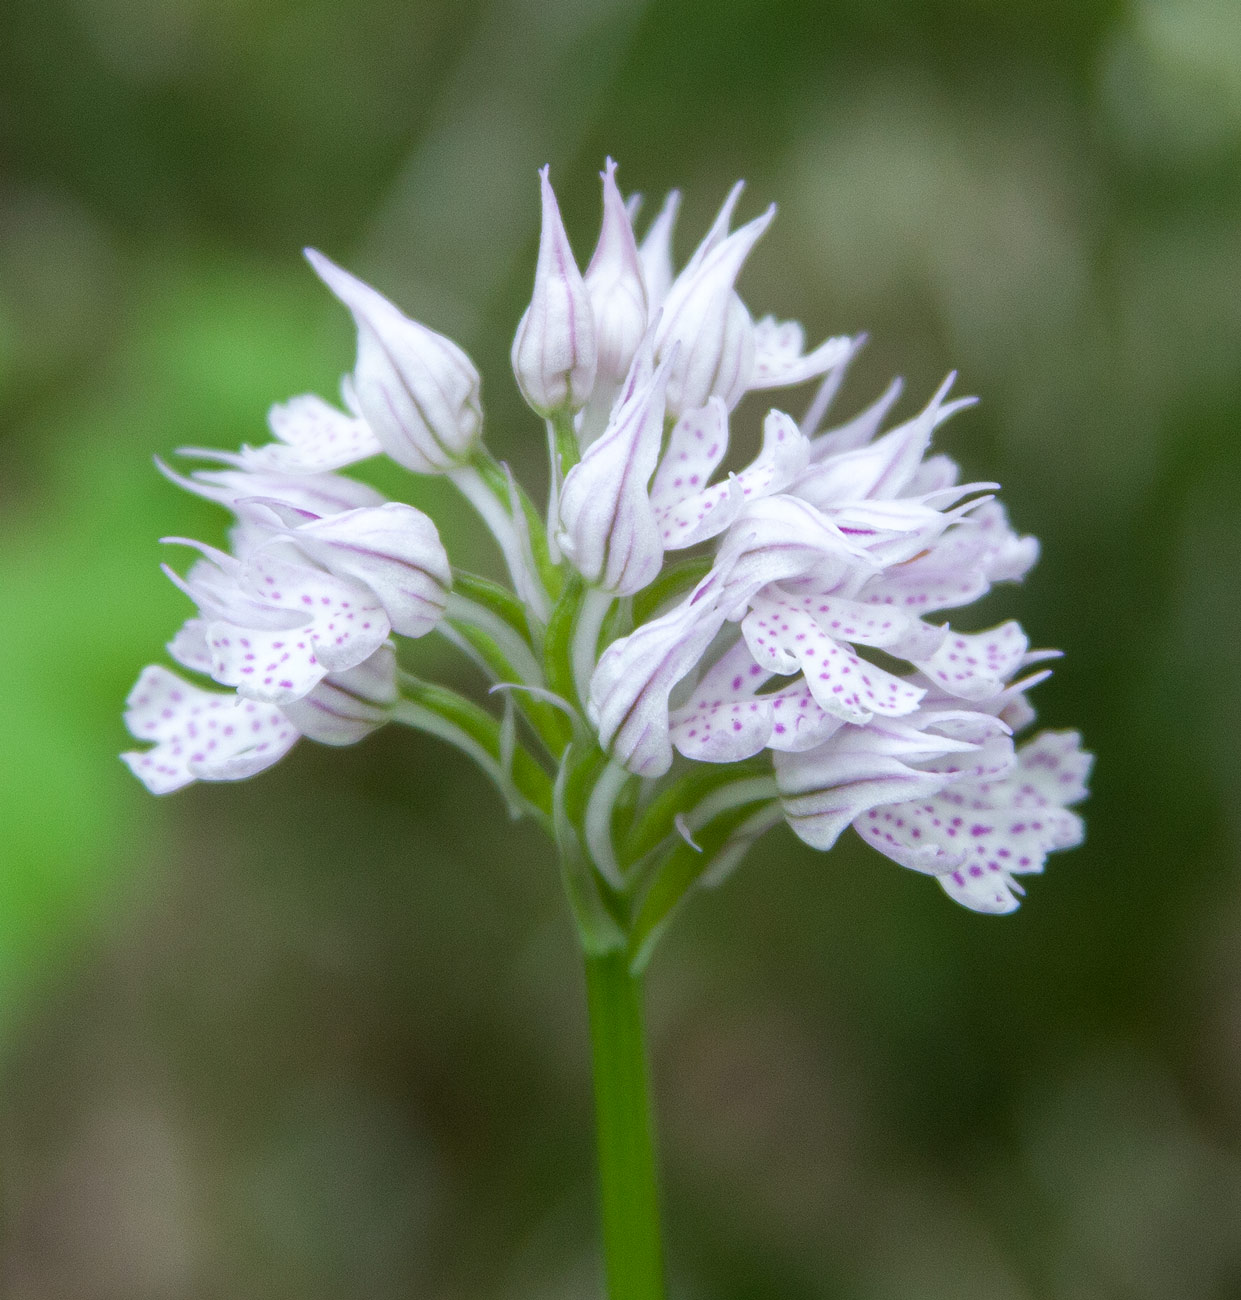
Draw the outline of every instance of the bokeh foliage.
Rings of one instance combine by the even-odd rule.
[[[653,968],[652,990],[674,1279],[683,1298],[1225,1298],[1241,1289],[1241,764],[1241,220],[1241,10],[1230,0],[862,2],[471,0],[456,5],[385,0],[8,0],[0,20],[0,677],[5,684],[0,811],[0,1154],[4,1169],[0,1288],[17,1297],[569,1297],[595,1287],[588,1081],[573,945],[546,851],[463,763],[416,737],[386,733],[341,754],[308,746],[256,781],[152,801],[118,765],[120,701],[185,612],[157,568],[159,535],[221,536],[222,519],[164,483],[149,461],[180,446],[260,441],[267,404],[308,388],[331,393],[351,357],[348,325],[299,260],[302,244],[318,244],[464,344],[481,364],[492,446],[537,485],[541,437],[508,380],[507,348],[531,281],[538,165],[548,161],[580,256],[593,240],[602,157],[651,198],[683,185],[682,256],[733,178],[748,177],[747,215],[774,197],[782,213],[745,275],[751,306],[803,319],[812,335],[867,329],[873,339],[844,392],[857,404],[902,372],[914,403],[953,365],[984,402],[941,436],[972,477],[1000,480],[1016,523],[1042,536],[1045,557],[1023,590],[996,593],[983,617],[1016,617],[1069,657],[1036,698],[1046,725],[1080,727],[1099,756],[1086,848],[1056,859],[1015,918],[960,913],[929,884],[852,845],[822,859],[780,832],[680,921]],[[382,486],[435,512],[453,552],[490,562],[473,525],[436,484],[383,472]]]

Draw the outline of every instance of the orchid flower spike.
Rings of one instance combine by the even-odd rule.
[[[664,1294],[641,1028],[640,977],[660,937],[693,890],[723,881],[760,837],[784,823],[809,850],[828,852],[848,833],[963,907],[992,916],[1013,911],[1051,853],[1080,844],[1091,757],[1072,730],[1022,735],[1035,719],[1029,697],[1051,659],[1011,617],[981,631],[966,607],[1035,564],[1039,543],[1013,530],[992,482],[968,482],[933,442],[972,398],[950,397],[951,374],[921,410],[892,422],[899,380],[859,413],[834,424],[833,405],[862,339],[836,335],[810,348],[799,322],[752,316],[736,285],[775,208],[732,230],[740,182],[679,274],[671,245],[680,196],[671,193],[639,244],[610,159],[606,160],[599,238],[584,277],[576,265],[545,167],[540,174],[542,223],[533,295],[512,342],[512,371],[548,442],[547,514],[483,444],[479,374],[465,352],[317,253],[306,255],[358,324],[357,366],[342,386],[343,409],[307,394],[271,408],[269,441],[232,451],[188,450],[207,466],[166,477],[231,513],[228,551],[178,537],[194,558],[167,575],[194,607],[166,649],[181,671],[147,666],[127,699],[125,723],[141,745],[120,757],[153,794],[254,776],[292,753],[300,740],[351,746],[389,723],[415,728],[465,753],[495,785],[512,817],[529,817],[547,834],[583,952],[598,1098],[604,1240],[612,1296]],[[341,471],[383,454],[413,473],[442,475],[476,512],[504,561],[484,577],[454,565],[431,516]],[[817,383],[799,424],[778,390]],[[773,394],[756,413],[740,400],[754,390]]]
[[[831,407],[861,339],[837,335],[809,348],[800,323],[752,315],[736,289],[740,272],[774,217],[774,208],[730,231],[742,190],[737,184],[679,274],[671,248],[680,195],[670,194],[639,243],[610,158],[602,174],[602,228],[584,276],[578,272],[545,167],[540,174],[542,224],[533,294],[513,341],[512,367],[527,404],[548,421],[553,498],[543,519],[513,474],[483,447],[479,375],[465,353],[316,252],[306,256],[358,323],[358,359],[339,408],[307,394],[271,409],[272,441],[227,452],[191,451],[209,465],[169,479],[232,513],[229,552],[188,541],[197,558],[170,577],[195,606],[168,651],[184,671],[216,683],[213,690],[156,665],[145,669],[128,701],[127,725],[148,747],[122,756],[152,792],[253,775],[289,753],[299,739],[351,745],[392,720],[458,745],[493,778],[513,812],[532,816],[554,836],[583,942],[592,953],[620,950],[639,968],[684,892],[731,869],[757,837],[783,820],[809,847],[828,851],[849,828],[890,860],[937,881],[950,899],[982,913],[1010,912],[1051,852],[1078,843],[1090,758],[1072,731],[1017,738],[1035,716],[1027,696],[1048,671],[1018,622],[957,627],[958,613],[1001,583],[1019,581],[1037,560],[1038,542],[1013,530],[991,483],[968,482],[932,441],[972,399],[949,396],[952,376],[911,416],[891,423],[899,382],[858,414],[831,425]],[[479,513],[508,567],[510,587],[454,568],[431,517],[340,471],[383,453],[410,471],[445,475]],[[420,637],[437,633],[489,678],[476,700],[413,675]],[[776,391],[812,382],[820,386],[801,425]],[[742,420],[737,404],[755,389],[773,395],[760,418]]]

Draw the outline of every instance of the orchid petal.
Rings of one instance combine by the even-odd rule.
[[[360,583],[281,557],[274,548],[258,552],[247,564],[241,580],[250,592],[283,608],[306,614],[307,631],[319,664],[325,672],[337,672],[355,666],[374,653],[390,631],[390,622],[376,595]],[[277,671],[271,666],[259,665],[250,686],[266,685],[266,671]]]
[[[126,725],[137,739],[156,742],[150,750],[122,753],[122,759],[153,794],[167,794],[197,780],[232,780],[245,778],[275,763],[294,745],[300,733],[275,707],[193,686],[159,665],[145,668],[127,701]]]
[[[811,439],[811,461],[818,462],[842,453],[859,449],[871,442],[889,411],[898,399],[903,389],[903,380],[896,378],[879,398],[851,420],[824,432],[815,434]]]
[[[728,238],[731,222],[736,206],[745,187],[745,180],[738,180],[731,188],[706,234],[694,251],[682,273],[692,277],[701,266],[708,255]]]
[[[1000,780],[957,781],[935,795],[869,810],[856,826],[864,839],[903,865],[936,874],[946,892],[957,901],[978,912],[1003,913],[1017,908],[1015,875],[1041,872],[1048,852],[1076,846],[1082,838],[1082,820],[1065,806],[1085,796],[1084,780],[1092,759],[1081,751],[1077,733],[1044,733],[1017,753],[1015,767]]]
[[[184,579],[167,565],[161,566],[167,577],[194,602],[205,619],[226,621],[244,626],[282,631],[302,626],[306,623],[305,612],[286,608],[256,595],[242,584],[244,569],[243,562],[225,553],[191,539],[165,538],[163,542],[189,546],[199,551],[204,558],[194,563]]]
[[[743,639],[738,637],[711,665],[698,680],[695,694],[700,695],[713,695],[725,693],[739,699],[749,699],[770,680],[770,674],[756,663]]]
[[[888,574],[928,552],[946,530],[983,503],[983,499],[967,502],[951,511],[943,511],[914,500],[904,500],[859,502],[823,511],[843,533],[861,546]]]
[[[771,702],[765,697],[740,700],[723,697],[711,699],[696,695],[693,701],[670,714],[671,738],[677,750],[687,757],[700,761],[719,763],[741,761],[759,752],[767,745],[771,735],[773,719]]]
[[[304,628],[286,633],[275,633],[262,629],[246,628],[223,622],[211,622],[207,629],[207,641],[212,654],[212,677],[222,684],[236,686],[240,695],[274,704],[290,703],[311,691],[327,673],[316,657],[314,640]]]
[[[924,498],[942,492],[958,483],[960,474],[959,466],[947,455],[935,455],[925,459],[912,476],[906,490],[910,496]]]
[[[827,635],[808,612],[763,594],[754,598],[751,611],[742,621],[742,631],[757,663],[775,673],[786,674],[801,670],[816,701],[827,711],[851,723],[867,723],[875,713],[897,717],[915,710],[926,691],[861,659],[846,646]]]
[[[272,406],[267,422],[278,441],[259,448],[243,447],[239,458],[243,468],[285,474],[315,474],[339,469],[379,454],[383,449],[378,439],[364,420],[341,412],[316,395],[306,394]]]
[[[964,699],[981,700],[995,695],[1022,662],[1028,648],[1028,640],[1017,622],[1009,621],[987,632],[975,634],[952,633],[932,656],[911,661],[943,690]]]
[[[877,440],[849,451],[838,451],[826,457],[815,455],[815,463],[798,484],[798,493],[821,508],[840,503],[871,499],[892,498],[901,495],[916,472],[936,428],[959,409],[972,403],[972,399],[944,402],[948,391],[955,377],[954,373],[947,378],[920,414]]]
[[[755,358],[749,385],[750,389],[763,389],[798,385],[846,363],[856,350],[856,340],[842,336],[829,339],[808,354],[804,354],[804,330],[797,321],[779,321],[767,315],[754,324]]]
[[[850,581],[864,582],[878,567],[865,552],[816,509],[790,496],[778,495],[751,502],[738,517],[724,539],[717,554],[716,569],[725,583],[730,617],[741,618],[752,595],[765,585],[804,577],[820,584],[822,590],[834,591]]]
[[[940,537],[923,554],[890,568],[872,582],[862,598],[870,602],[926,611],[967,605],[985,593],[993,581],[1020,579],[1038,557],[1038,542],[1032,537],[1018,537],[1009,526],[1002,507],[994,501],[985,502]]]
[[[829,714],[815,701],[803,678],[785,689],[756,696],[756,692],[768,681],[771,674],[754,660],[744,639],[739,640],[702,676],[687,702],[670,715],[673,744],[684,756],[705,761],[729,761],[750,756],[765,745],[773,749],[793,751],[807,750],[824,742],[844,724],[841,718]]]
[[[600,744],[630,771],[643,776],[657,776],[668,770],[673,757],[669,731],[669,697],[674,686],[692,670],[725,621],[719,598],[724,585],[718,575],[711,574],[681,603],[668,612],[639,626],[634,632],[610,645],[600,658],[589,686],[588,714],[598,733]]]
[[[191,618],[186,621],[166,647],[173,659],[184,667],[210,676],[212,660],[206,638],[206,622],[200,618]]]
[[[281,556],[276,547],[263,548],[244,564],[200,546],[208,559],[195,566],[187,580],[175,579],[198,604],[208,623],[204,633],[212,661],[211,674],[222,684],[236,686],[242,695],[272,703],[286,703],[307,693],[328,672],[351,668],[373,653],[388,635],[391,624],[375,596],[365,587]]]
[[[216,460],[240,469],[282,475],[322,474],[379,454],[383,448],[363,419],[341,412],[316,395],[306,394],[272,406],[267,422],[278,441],[259,447],[244,446],[238,454],[198,448],[181,449],[181,454]]]
[[[899,800],[926,799],[938,792],[949,778],[913,768],[905,759],[916,759],[921,751],[910,749],[909,739],[902,728],[859,727],[845,726],[818,748],[800,752],[774,754],[774,766],[785,816],[794,833],[813,848],[829,850],[846,827],[869,809]]]
[[[292,474],[262,470],[196,470],[189,477],[176,473],[157,459],[157,467],[171,482],[203,498],[224,505],[239,515],[253,516],[255,510],[247,504],[257,499],[276,500],[292,508],[324,516],[362,507],[382,504],[384,497],[372,487],[341,475],[326,473]],[[196,450],[184,454],[204,455]]]
[[[1043,732],[1023,747],[1020,752],[1022,781],[1013,796],[1013,806],[1019,808],[1044,807],[1075,804],[1087,796],[1086,780],[1093,766],[1093,756],[1081,749],[1081,740],[1078,732]]]
[[[810,615],[825,633],[840,640],[882,648],[899,657],[912,661],[917,657],[926,658],[936,652],[948,634],[947,628],[929,625],[907,613],[832,594],[819,594],[812,583],[790,584],[790,588],[811,587],[807,593],[799,589],[782,589],[769,593],[778,604],[800,608]]]
[[[659,512],[659,521],[664,545],[669,549],[682,549],[718,535],[736,519],[749,499],[759,499],[779,492],[796,478],[806,466],[809,446],[792,419],[782,412],[772,410],[764,420],[762,449],[751,465],[725,482],[698,492]]]
[[[711,397],[705,406],[684,412],[674,426],[669,436],[668,444],[651,485],[650,500],[657,513],[667,512],[704,489],[714,471],[727,452],[729,435],[727,407],[720,397]]]
[[[816,700],[804,678],[799,678],[794,684],[765,697],[771,702],[773,722],[769,744],[772,749],[788,752],[799,752],[813,748],[825,742],[845,724],[844,719],[825,710]]]
[[[680,343],[680,354],[669,380],[668,406],[675,415],[705,404],[710,395],[720,395],[731,410],[748,387],[753,367],[754,349],[753,326],[733,287],[745,259],[774,216],[774,207],[709,249],[699,261],[691,261],[669,290],[657,334],[657,357],[669,355],[674,344]]]
[[[759,752],[770,740],[773,718],[769,696],[755,699],[755,693],[770,677],[753,659],[743,639],[738,639],[701,677],[687,701],[670,714],[671,738],[676,749],[688,758],[711,762],[738,761]]]

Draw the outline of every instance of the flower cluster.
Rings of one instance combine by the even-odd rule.
[[[309,395],[272,409],[273,442],[233,454],[193,452],[222,466],[169,477],[234,512],[231,555],[188,541],[199,555],[184,577],[168,572],[197,608],[168,649],[179,663],[230,690],[207,691],[158,666],[146,669],[129,700],[129,729],[154,747],[124,758],[153,792],[250,775],[277,760],[302,735],[334,745],[354,742],[390,718],[432,731],[466,750],[499,782],[513,809],[543,819],[578,876],[570,895],[591,941],[649,943],[690,884],[720,877],[760,833],[783,818],[806,844],[827,850],[849,825],[882,854],[936,879],[955,900],[983,913],[1013,910],[1023,875],[1041,871],[1048,852],[1078,844],[1083,828],[1069,806],[1083,797],[1090,760],[1074,733],[1043,733],[1018,749],[1012,737],[1034,717],[1025,695],[1047,673],[1016,622],[979,632],[956,631],[943,616],[1030,569],[1038,543],[1013,531],[989,483],[962,483],[955,463],[929,450],[936,428],[970,401],[950,398],[951,376],[918,414],[884,431],[900,384],[844,424],[819,430],[860,339],[833,338],[808,351],[799,324],[750,317],[735,282],[774,210],[731,230],[738,185],[682,270],[675,272],[671,249],[679,197],[671,195],[640,241],[608,161],[600,238],[584,273],[577,267],[545,168],[542,174],[542,228],[533,296],[512,344],[513,373],[528,404],[547,424],[551,494],[545,517],[483,445],[479,377],[465,352],[314,251],[309,261],[357,322],[358,362],[343,384],[345,412]],[[452,569],[431,519],[336,471],[381,452],[415,473],[447,475],[481,515],[502,550],[509,587]],[[484,671],[503,703],[498,711],[414,676],[397,664],[403,643],[436,629]],[[819,388],[801,421],[775,408],[764,417],[757,456],[726,474],[733,411],[746,393],[812,382]]]

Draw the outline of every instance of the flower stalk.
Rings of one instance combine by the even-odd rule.
[[[585,956],[585,971],[594,1082],[602,1238],[609,1300],[663,1300],[665,1289],[656,1155],[644,1026],[642,976],[632,972],[626,951],[616,951]]]

